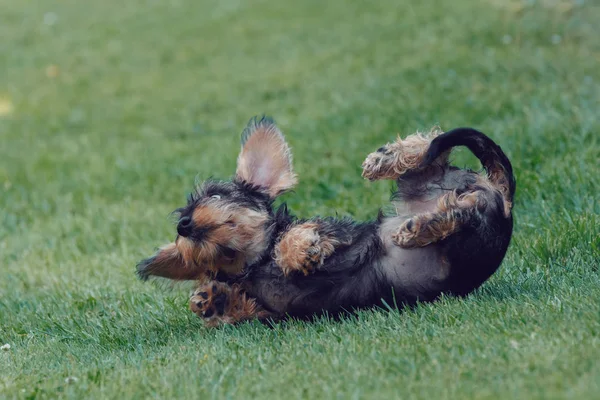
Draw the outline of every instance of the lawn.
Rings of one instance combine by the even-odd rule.
[[[232,398],[587,399],[600,398],[600,41],[600,3],[593,1],[348,1],[172,0],[36,1],[0,0],[0,345],[11,345],[0,353],[0,398]],[[513,241],[500,271],[479,290],[465,299],[446,298],[405,311],[367,310],[339,321],[285,322],[270,328],[254,322],[208,330],[187,308],[188,287],[141,283],[134,274],[135,263],[176,234],[169,212],[182,205],[195,180],[211,177],[228,178],[234,171],[240,133],[250,116],[264,113],[274,116],[291,144],[301,184],[284,198],[297,215],[350,215],[361,220],[373,218],[389,197],[392,184],[363,182],[359,167],[366,154],[395,137],[439,125],[444,129],[467,125],[481,129],[497,141],[511,158],[518,180]],[[474,164],[465,150],[456,154],[456,165]]]

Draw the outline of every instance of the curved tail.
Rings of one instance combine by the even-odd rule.
[[[444,133],[432,140],[422,163],[423,166],[431,163],[444,152],[455,146],[465,146],[478,158],[487,172],[489,180],[495,188],[501,192],[505,200],[512,208],[512,203],[516,187],[516,182],[513,172],[512,166],[508,158],[499,146],[492,140],[481,132],[471,128],[457,128]]]

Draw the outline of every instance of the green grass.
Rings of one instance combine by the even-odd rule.
[[[0,0],[0,345],[10,343],[10,351],[0,351],[0,398],[309,398],[504,399],[598,398],[600,394],[600,126],[598,107],[600,103],[600,5],[593,1],[392,1],[354,2],[341,0],[282,2],[222,0],[120,1],[36,1]],[[182,204],[196,177],[228,177],[233,173],[241,129],[251,116],[264,113],[274,116],[290,141],[301,181],[295,193],[285,198],[299,216],[340,214],[368,220],[386,203],[391,187],[388,183],[369,184],[360,178],[360,164],[366,154],[395,136],[440,125],[445,129],[469,124],[491,135],[510,156],[518,178],[515,237],[501,270],[477,292],[465,299],[447,298],[402,312],[368,310],[341,321],[287,322],[270,329],[257,323],[208,330],[187,309],[187,288],[168,289],[136,280],[134,264],[175,235],[168,214]],[[473,162],[464,151],[457,156],[458,165]]]

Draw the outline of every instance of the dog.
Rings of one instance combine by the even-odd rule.
[[[498,269],[510,243],[513,227],[512,209],[516,183],[510,161],[500,147],[484,134],[472,128],[459,128],[444,132],[436,128],[425,134],[415,134],[388,144],[369,154],[363,164],[362,176],[372,181],[387,179],[397,181],[397,190],[391,200],[395,210],[392,214],[380,212],[374,221],[356,222],[347,218],[317,217],[303,220],[292,215],[285,203],[274,209],[274,199],[296,186],[297,177],[293,169],[290,148],[272,119],[254,117],[242,133],[242,144],[234,177],[228,181],[208,180],[191,193],[186,206],[178,209],[177,237],[174,241],[137,265],[137,274],[144,281],[153,276],[179,280],[197,280],[199,285],[190,298],[190,308],[210,326],[233,324],[251,319],[274,320],[286,317],[307,318],[324,313],[335,314],[378,305],[403,304],[434,300],[442,294],[464,296],[476,289]],[[457,146],[466,146],[481,162],[485,170],[484,174],[451,166],[448,160],[451,150]]]

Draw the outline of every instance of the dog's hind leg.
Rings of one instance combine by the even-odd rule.
[[[368,155],[362,166],[363,169],[362,176],[371,181],[387,179],[393,180],[398,179],[408,172],[418,170],[422,163],[432,140],[443,132],[437,128],[433,128],[429,133],[425,134],[417,133],[409,136],[404,139],[398,138],[395,142],[386,144],[374,152]],[[445,152],[436,160],[438,165],[446,165],[449,152]]]
[[[468,226],[475,226],[483,218],[483,214],[488,206],[488,202],[485,197],[485,191],[480,190],[459,194],[456,190],[442,196],[438,199],[437,206],[434,211],[415,215],[404,222],[392,236],[393,242],[400,247],[407,248],[423,247],[442,240]]]

